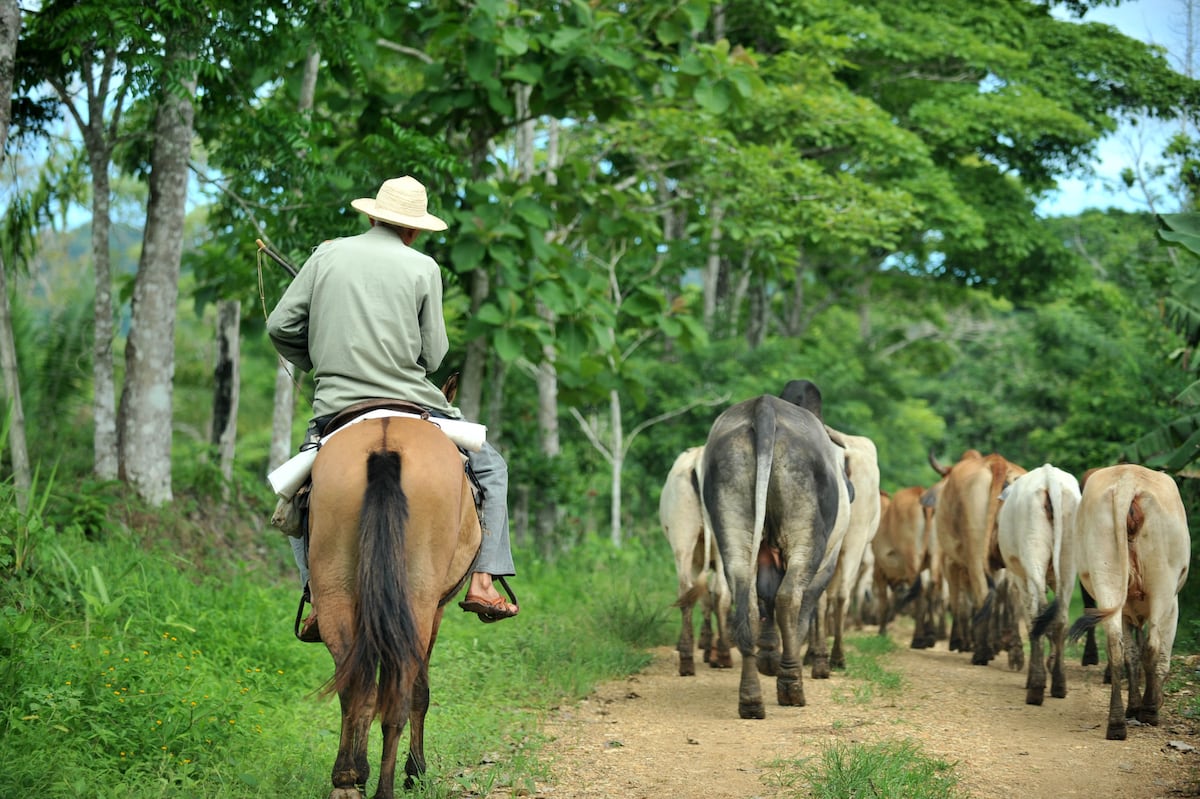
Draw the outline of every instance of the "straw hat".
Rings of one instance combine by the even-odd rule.
[[[390,179],[383,183],[375,198],[362,198],[351,201],[352,207],[373,219],[410,228],[431,231],[447,230],[447,222],[427,212],[427,196],[425,187],[413,177],[405,176],[400,178]]]

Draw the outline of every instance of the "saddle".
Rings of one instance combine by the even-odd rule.
[[[328,435],[361,415],[376,410],[389,410],[416,415],[423,419],[429,419],[433,417],[428,409],[417,404],[402,400],[382,398],[373,398],[354,403],[331,417],[318,432],[322,436]]]

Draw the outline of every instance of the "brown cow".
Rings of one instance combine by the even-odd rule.
[[[935,639],[932,616],[930,612],[933,587],[926,589],[923,585],[930,562],[928,527],[932,508],[922,506],[921,498],[925,491],[924,487],[914,486],[900,489],[894,492],[881,517],[878,533],[872,543],[874,555],[874,587],[880,636],[887,635],[888,624],[900,608],[915,600],[914,617],[916,622],[911,643],[912,649],[933,647]]]
[[[673,551],[678,582],[678,598],[676,603],[681,613],[681,633],[677,644],[680,676],[695,675],[694,656],[693,606],[701,602],[702,614],[699,648],[703,650],[703,660],[714,668],[731,668],[732,664],[727,621],[731,600],[720,556],[712,535],[703,523],[697,470],[703,455],[703,446],[686,450],[678,456],[669,473],[660,496],[659,512],[661,525]]]
[[[1002,489],[1027,470],[994,453],[983,457],[977,450],[968,450],[952,467],[943,467],[930,452],[930,465],[946,478],[936,501],[937,536],[946,577],[950,584],[952,611],[951,650],[972,651],[972,665],[987,665],[995,655],[995,643],[988,635],[990,605],[995,596],[993,589],[995,572],[1004,567],[997,544],[996,521]],[[1018,646],[1010,651],[1009,666],[1023,668],[1023,652]]]
[[[1125,740],[1127,733],[1127,716],[1145,724],[1157,725],[1178,621],[1178,595],[1188,576],[1191,546],[1186,514],[1177,486],[1171,476],[1136,465],[1124,464],[1095,470],[1085,482],[1076,521],[1075,541],[1080,580],[1098,606],[1076,621],[1069,634],[1076,640],[1088,629],[1103,625],[1112,680],[1106,735],[1108,740]],[[1122,664],[1128,672],[1128,709],[1122,703],[1120,678]]]

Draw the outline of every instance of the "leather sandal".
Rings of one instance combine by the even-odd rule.
[[[464,601],[457,603],[466,612],[476,613],[482,623],[493,623],[500,620],[515,617],[519,612],[519,605],[514,594],[503,577],[497,577],[495,581],[499,582],[509,596],[510,601],[506,602],[502,596],[492,600],[468,592]],[[507,609],[509,604],[515,606],[514,610]]]

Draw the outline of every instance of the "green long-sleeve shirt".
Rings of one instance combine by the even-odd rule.
[[[435,260],[405,245],[395,232],[380,224],[359,235],[324,242],[313,252],[268,318],[267,330],[274,347],[283,357],[301,369],[312,372],[315,383],[313,417],[334,413],[359,401],[376,398],[404,399],[461,419],[461,415],[427,376],[439,367],[449,348],[443,315],[441,274]]]

